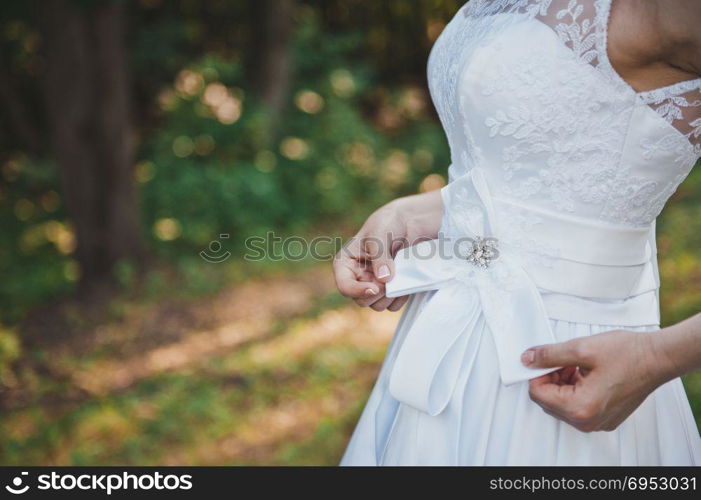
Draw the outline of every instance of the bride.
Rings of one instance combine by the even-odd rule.
[[[660,384],[617,428],[587,433],[546,412],[529,396],[529,381],[547,378],[566,384],[587,374],[571,367],[530,368],[520,358],[530,347],[586,338],[605,332],[637,338],[666,334],[660,329],[659,290],[654,220],[701,155],[701,6],[693,0],[471,0],[458,11],[433,47],[428,63],[429,88],[451,148],[448,185],[440,191],[398,199],[376,211],[333,263],[340,293],[378,311],[405,308],[378,378],[343,457],[341,465],[689,465],[701,463],[701,440],[680,378]],[[637,343],[629,343],[628,358],[638,356]]]

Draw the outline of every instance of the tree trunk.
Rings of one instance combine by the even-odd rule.
[[[31,115],[25,107],[12,81],[9,70],[4,63],[3,54],[0,52],[0,107],[3,111],[7,121],[8,126],[20,144],[28,151],[37,154],[41,148],[41,139],[36,127],[31,118]]]
[[[294,14],[296,6],[296,0],[261,0],[255,3],[257,12],[256,16],[258,27],[255,45],[257,54],[253,62],[254,80],[259,96],[267,108],[268,114],[267,139],[272,142],[276,134],[276,126],[279,122],[279,117],[283,112],[288,99],[293,69],[292,40],[294,32]]]
[[[46,53],[45,96],[52,147],[62,175],[64,199],[69,216],[73,222],[77,241],[77,258],[81,271],[81,290],[89,293],[112,281],[114,266],[122,259],[139,259],[143,253],[135,191],[132,178],[132,147],[130,143],[129,94],[125,40],[124,2],[99,1],[87,7],[69,0],[44,0],[40,3],[42,10],[42,28]]]

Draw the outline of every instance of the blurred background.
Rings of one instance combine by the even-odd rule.
[[[0,464],[66,464],[213,465],[229,464],[336,465],[372,386],[399,315],[359,309],[336,294],[329,259],[243,259],[250,236],[351,237],[371,211],[395,197],[443,187],[450,153],[427,92],[425,68],[432,44],[463,0],[38,0],[0,5]],[[701,172],[695,171],[680,188],[658,223],[664,323],[673,324],[701,308]],[[701,374],[684,379],[697,419],[701,422]],[[338,244],[328,243],[325,254],[332,256]]]

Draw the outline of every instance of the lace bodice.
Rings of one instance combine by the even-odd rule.
[[[665,203],[701,155],[701,78],[646,92],[637,92],[616,73],[606,54],[610,0],[472,0],[459,11],[435,43],[428,64],[430,90],[451,147],[450,181],[440,192],[444,208],[439,237],[401,248],[394,257],[394,277],[385,285],[385,297],[413,296],[401,319],[377,383],[342,464],[408,465],[505,463],[509,464],[582,462],[582,456],[598,463],[636,463],[650,451],[650,463],[698,464],[699,442],[689,407],[657,390],[646,403],[657,405],[631,423],[625,433],[587,437],[553,419],[539,419],[540,408],[528,399],[528,381],[560,368],[535,369],[524,366],[520,356],[530,348],[621,329],[649,332],[660,330],[659,281],[655,240],[655,220]],[[687,416],[665,418],[681,408]],[[637,430],[640,440],[623,441]]]
[[[526,206],[623,225],[639,227],[651,224],[701,155],[701,78],[638,93],[613,68],[607,56],[607,34],[611,0],[471,0],[456,14],[434,45],[428,64],[429,87],[450,144],[453,161],[449,172],[452,181],[473,167],[482,167],[495,196],[516,201]]]

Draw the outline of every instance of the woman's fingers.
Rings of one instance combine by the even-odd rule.
[[[371,260],[373,272],[377,280],[383,283],[387,283],[393,278],[394,272],[394,264],[392,256],[390,238],[383,239],[375,237],[368,237],[363,239],[362,244],[363,251]]]
[[[577,371],[577,367],[572,366],[570,367],[566,367],[561,370],[560,369],[562,381],[567,384],[572,385],[576,384],[577,378],[576,379]]]
[[[361,279],[364,275],[365,270],[362,265],[355,259],[344,256],[338,256],[334,263],[334,276],[338,290],[343,296],[354,299],[365,298],[371,298],[379,295],[381,291],[379,286],[371,281],[362,281]]]
[[[356,303],[362,307],[368,307],[385,297],[385,291],[384,284],[375,280],[374,274],[373,274],[369,264],[361,264],[362,270],[356,273],[356,277],[358,281],[366,283],[372,283],[377,287],[366,290],[365,294],[361,297],[354,299]]]
[[[399,311],[407,302],[410,296],[407,295],[402,297],[396,298],[388,308],[389,311],[395,312]]]
[[[379,312],[386,310],[392,303],[395,299],[393,298],[384,297],[370,305],[371,308],[376,311]]]
[[[389,298],[383,295],[384,291],[382,294],[378,294],[378,297],[363,299],[356,299],[355,302],[362,307],[370,307],[374,310],[379,312],[381,311],[388,310],[394,312],[399,311],[407,302],[410,296],[405,296],[397,298]]]
[[[543,408],[557,413],[561,408],[567,408],[566,402],[571,398],[573,390],[573,386],[569,385],[561,385],[554,381],[554,375],[551,373],[529,380],[529,395],[531,399]]]
[[[367,294],[367,296],[353,299],[358,306],[364,307],[368,307],[385,298],[384,294],[384,290],[381,290],[380,292],[374,295]]]
[[[337,255],[334,261],[334,275],[337,287],[343,296],[353,299],[360,307],[370,307],[376,311],[383,311],[388,309],[392,311],[398,311],[405,305],[409,297],[390,298],[385,296],[385,283],[391,279],[393,272],[393,265],[390,249],[382,247],[377,240],[365,238],[363,242],[355,241]]]

